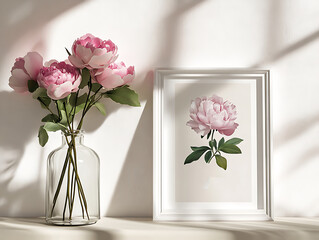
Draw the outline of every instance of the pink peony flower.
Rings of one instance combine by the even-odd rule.
[[[95,69],[104,68],[115,61],[117,57],[117,46],[110,40],[102,40],[96,37],[91,34],[86,34],[74,42],[72,48],[72,53],[69,57],[70,62],[76,67],[81,69],[86,68],[91,69],[89,70]]]
[[[81,82],[81,77],[79,71],[74,67],[64,62],[52,62],[49,67],[43,67],[41,68],[37,79],[39,86],[47,89],[47,93],[50,98],[56,100],[62,99],[69,95],[72,92],[76,92]]]
[[[100,69],[95,72],[95,80],[99,83],[105,88],[108,89],[112,89],[119,86],[126,85],[130,84],[133,80],[135,76],[134,66],[131,66],[127,68],[123,62],[119,62],[121,63],[116,63],[110,64],[107,68],[103,69]]]
[[[227,101],[223,102],[223,98],[215,95],[209,98],[197,98],[191,102],[190,113],[191,120],[187,122],[187,126],[189,126],[197,133],[199,133],[204,136],[204,135],[208,134],[210,130],[216,130],[220,133],[229,136],[233,134],[238,125],[235,121],[237,117],[236,106]]]
[[[31,80],[36,80],[40,69],[43,65],[43,59],[41,55],[39,53],[35,52],[29,52],[26,56],[18,58],[16,60],[11,70],[11,76],[9,80],[9,86],[15,90],[17,92],[21,93],[28,92],[28,81]]]

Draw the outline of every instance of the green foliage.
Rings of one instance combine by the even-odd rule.
[[[30,93],[33,93],[39,86],[37,82],[33,80],[28,80],[28,89]]]
[[[40,127],[38,133],[38,137],[39,143],[43,148],[47,142],[49,137],[48,136],[47,131],[45,130],[43,125],[41,126]]]
[[[230,144],[226,144],[222,145],[219,149],[220,151],[231,154],[240,154],[241,152],[241,151],[236,145]]]
[[[44,118],[43,117],[41,121],[44,122],[58,122],[59,118],[56,114],[50,114],[46,115]]]
[[[227,160],[223,157],[219,155],[216,155],[215,157],[217,165],[225,170],[227,169]]]
[[[82,73],[81,78],[82,76],[81,84],[80,82],[79,88],[82,89],[89,84],[90,78],[90,72],[87,68],[83,68],[85,69],[82,69]]]
[[[65,110],[61,110],[60,113],[61,113],[61,117],[60,124],[61,124],[66,127],[67,127],[68,123],[67,120],[67,116]]]
[[[213,146],[216,150],[217,148],[217,142],[214,138],[213,142]]]
[[[220,149],[220,148],[224,143],[225,142],[224,137],[222,137],[219,142],[218,145],[218,149]]]
[[[211,151],[207,151],[204,158],[205,158],[205,162],[208,163],[209,163],[211,159],[212,153]]]
[[[51,99],[48,97],[39,97],[38,100],[39,100],[42,107],[43,108],[45,108],[49,106],[51,102]]]
[[[38,100],[41,104],[41,106],[48,110],[51,113],[43,117],[41,121],[45,123],[39,130],[39,142],[43,147],[48,140],[48,136],[47,131],[55,132],[60,130],[64,132],[71,131],[74,126],[74,119],[76,114],[82,111],[82,115],[79,123],[75,129],[81,129],[84,117],[90,108],[94,106],[104,115],[106,115],[106,110],[103,103],[98,102],[103,96],[111,99],[115,102],[132,106],[140,106],[140,104],[137,93],[129,88],[128,86],[122,86],[101,94],[99,91],[103,86],[98,83],[91,83],[91,77],[89,69],[84,68],[81,72],[82,79],[79,88],[78,92],[69,94],[65,99],[53,100],[56,105],[56,109],[51,109],[50,106],[52,99],[47,94],[47,90],[38,86],[37,82],[32,80],[28,81],[28,89],[32,94],[33,98]],[[88,85],[90,95],[87,93],[82,93],[86,90],[80,90],[86,87]],[[205,147],[205,151],[210,148]],[[69,55],[71,53],[66,49]]]
[[[82,94],[84,95],[78,96],[77,100],[76,97],[76,93],[72,93],[70,98],[69,101],[70,105],[73,107],[80,105],[86,102],[88,96],[87,93]]]
[[[65,131],[66,129],[67,128],[63,125],[59,123],[47,122],[46,124],[45,122],[44,128],[46,131],[50,131],[55,132],[59,130]]]
[[[39,97],[48,98],[49,98],[47,94],[47,90],[44,88],[40,87],[38,88],[33,92],[32,96],[34,99],[38,99]]]
[[[97,92],[99,89],[103,88],[101,87],[103,86],[98,83],[93,83],[91,89],[92,92]]]
[[[197,150],[191,153],[186,159],[184,163],[184,164],[188,164],[199,159],[207,150],[208,149],[201,149]]]
[[[106,115],[106,111],[105,106],[103,103],[96,102],[98,103],[95,103],[94,106],[102,113],[100,114]]]
[[[193,146],[191,147],[192,151],[205,150],[209,150],[210,148],[206,146],[196,147]]]
[[[236,145],[242,142],[243,140],[244,139],[236,138],[231,138],[233,139],[230,139],[224,143],[227,144],[231,144]]]
[[[77,106],[76,105],[75,114],[76,114],[82,110],[84,109],[85,105],[85,103],[83,103],[81,104]]]
[[[68,99],[64,98],[66,99],[57,100],[57,105],[60,112],[63,111],[65,111],[65,107],[66,108],[66,112],[69,116],[71,111],[72,111],[72,107],[70,103],[69,104]]]
[[[128,86],[124,86],[119,88],[118,88],[108,91],[105,93],[104,94],[105,97],[109,97],[110,98],[115,102],[132,106],[140,106],[140,104],[137,93],[129,88]]]
[[[240,148],[236,146],[236,145],[240,143],[244,140],[239,138],[234,138],[230,139],[225,142],[225,140],[223,136],[219,141],[217,146],[217,142],[216,139],[214,139],[208,142],[209,147],[205,146],[195,147],[196,146],[191,146],[192,151],[193,151],[186,159],[184,163],[185,164],[187,164],[197,160],[205,153],[204,159],[206,163],[210,163],[211,159],[215,157],[217,165],[225,170],[227,169],[227,161],[225,157],[221,156],[221,152],[223,152],[229,154],[240,154],[241,152]],[[213,133],[213,131],[208,133],[208,136]]]
[[[214,145],[212,141],[209,141],[209,145],[212,150],[214,149]]]

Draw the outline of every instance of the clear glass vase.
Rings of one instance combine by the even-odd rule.
[[[100,163],[98,155],[91,149],[83,145],[83,131],[75,131],[71,133],[62,133],[62,145],[58,148],[50,153],[48,157],[47,168],[46,197],[46,203],[45,210],[47,223],[59,225],[81,225],[92,224],[96,222],[100,219],[100,193],[99,183],[100,175]]]

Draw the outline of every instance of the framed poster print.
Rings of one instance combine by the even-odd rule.
[[[153,219],[157,221],[232,220],[272,220],[271,200],[270,155],[270,130],[269,71],[244,69],[214,70],[156,69],[155,74],[154,91],[153,95],[154,103],[154,157],[154,192]]]

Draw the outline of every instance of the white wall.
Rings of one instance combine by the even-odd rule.
[[[14,94],[8,86],[10,70],[15,58],[33,50],[40,52],[46,60],[55,59],[62,60],[66,58],[64,47],[70,47],[74,39],[88,32],[100,37],[113,40],[119,47],[120,59],[136,67],[137,75],[133,88],[140,94],[142,104],[140,108],[123,107],[107,101],[108,115],[106,119],[93,110],[84,127],[87,132],[86,143],[97,151],[101,159],[101,214],[111,216],[152,216],[152,87],[153,81],[152,68],[160,67],[214,68],[251,67],[271,70],[273,115],[273,149],[274,203],[276,216],[319,216],[319,190],[317,186],[319,179],[319,103],[318,99],[319,79],[319,2],[315,0],[112,0],[105,1],[57,0],[1,0],[0,7],[0,174],[0,216],[41,216],[44,212],[45,164],[47,154],[61,142],[59,134],[51,134],[49,144],[43,149],[37,143],[37,130],[44,112],[30,97]]]

